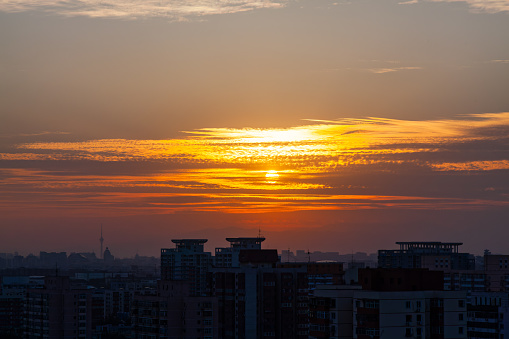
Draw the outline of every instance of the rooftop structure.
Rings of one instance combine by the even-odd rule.
[[[424,253],[458,253],[458,247],[464,243],[456,242],[449,242],[445,243],[441,242],[396,242],[396,244],[400,245],[400,251],[410,251]]]
[[[231,248],[240,249],[261,249],[261,243],[266,240],[264,237],[240,237],[238,238],[226,238],[227,241],[230,242],[230,246]]]
[[[475,261],[473,255],[459,252],[459,246],[463,244],[459,242],[395,242],[400,246],[400,250],[378,250],[378,267],[385,268],[426,268],[438,270],[473,270],[475,267]]]
[[[239,254],[241,250],[254,250],[261,251],[261,243],[266,239],[263,237],[240,237],[236,238],[226,238],[227,241],[230,242],[230,247],[222,248],[216,248],[215,250],[214,265],[217,267],[239,267],[240,263],[239,258]]]
[[[212,262],[211,252],[204,252],[204,244],[208,239],[172,239],[172,242],[176,244],[176,248],[166,249],[161,249],[161,276],[163,280],[180,280],[189,281],[191,285],[190,294],[196,296],[201,295],[205,292],[206,284],[206,273]]]
[[[209,240],[205,239],[172,239],[171,241],[176,244],[176,250],[178,251],[187,250],[195,252],[203,252],[204,248],[204,244]]]

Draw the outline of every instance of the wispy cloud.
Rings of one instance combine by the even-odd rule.
[[[475,12],[485,12],[490,13],[505,12],[509,12],[509,0],[426,0],[433,2],[460,2],[465,3]]]
[[[418,0],[411,0],[407,1],[400,2],[397,4],[404,5],[414,4],[418,3]]]
[[[343,210],[392,208],[407,209],[467,209],[507,206],[508,187],[504,186],[494,191],[487,191],[485,187],[495,187],[505,180],[509,166],[507,147],[509,131],[509,112],[463,116],[456,119],[417,121],[376,118],[313,121],[301,126],[283,129],[225,128],[209,128],[189,131],[184,138],[165,140],[142,140],[108,139],[79,142],[44,142],[19,144],[9,153],[0,153],[0,163],[9,165],[0,169],[0,210],[12,210],[17,200],[33,204],[33,208],[47,209],[54,206],[83,211],[103,207],[110,209],[164,213],[171,211],[224,211],[230,213],[309,210]],[[483,178],[477,184],[475,176]]]
[[[48,131],[40,131],[42,132],[28,133],[12,134],[8,134],[0,135],[1,138],[23,137],[38,136],[42,136],[61,135],[66,135],[70,134],[69,132],[65,132],[55,131],[56,132]]]
[[[423,68],[421,67],[387,67],[385,68],[376,68],[368,69],[368,71],[369,71],[376,74],[382,74],[396,72],[400,71],[413,70],[419,70]]]
[[[176,20],[199,16],[219,14],[226,14],[247,11],[264,8],[277,8],[285,6],[286,0],[195,0],[191,1],[185,0],[104,0],[100,1],[94,0],[68,0],[64,1],[56,0],[5,0],[0,2],[0,11],[8,12],[41,11],[67,16],[84,16],[98,18],[122,18],[129,19],[153,17],[160,17],[174,19]]]
[[[318,123],[284,129],[220,128],[207,128],[186,132],[188,137],[179,139],[161,140],[139,140],[111,139],[93,140],[81,142],[43,142],[19,144],[15,153],[0,153],[0,160],[90,160],[102,162],[121,161],[177,161],[181,164],[211,164],[240,166],[258,164],[286,166],[292,170],[312,164],[319,171],[328,171],[331,160],[334,164],[356,164],[382,162],[386,161],[389,155],[411,154],[439,152],[471,143],[479,143],[480,147],[486,147],[482,143],[495,142],[506,139],[509,128],[509,113],[491,113],[465,116],[459,119],[416,121],[379,118],[353,119],[343,119],[335,121],[314,121]],[[481,159],[463,159],[463,161],[477,161]]]

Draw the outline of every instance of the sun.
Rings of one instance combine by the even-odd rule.
[[[268,170],[265,176],[267,180],[274,181],[278,179],[279,177],[279,175],[277,171],[275,170]]]

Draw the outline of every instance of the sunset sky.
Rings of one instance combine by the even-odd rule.
[[[0,0],[0,252],[99,251],[100,226],[104,229],[105,244],[115,256],[158,255],[161,247],[172,247],[171,238],[208,238],[207,250],[226,245],[225,237],[265,235],[264,248],[319,250],[346,253],[394,248],[396,241],[463,241],[462,250],[479,254],[486,248],[506,255],[509,232],[509,0],[278,0]]]

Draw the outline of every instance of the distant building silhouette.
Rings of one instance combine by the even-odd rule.
[[[111,253],[108,247],[106,247],[106,251],[105,249],[103,256],[104,262],[106,264],[112,264],[114,260],[114,256]]]
[[[378,267],[383,268],[418,268],[462,270],[470,270],[475,269],[475,259],[470,253],[459,253],[458,247],[463,243],[422,242],[396,242],[400,246],[400,250],[378,250]]]

